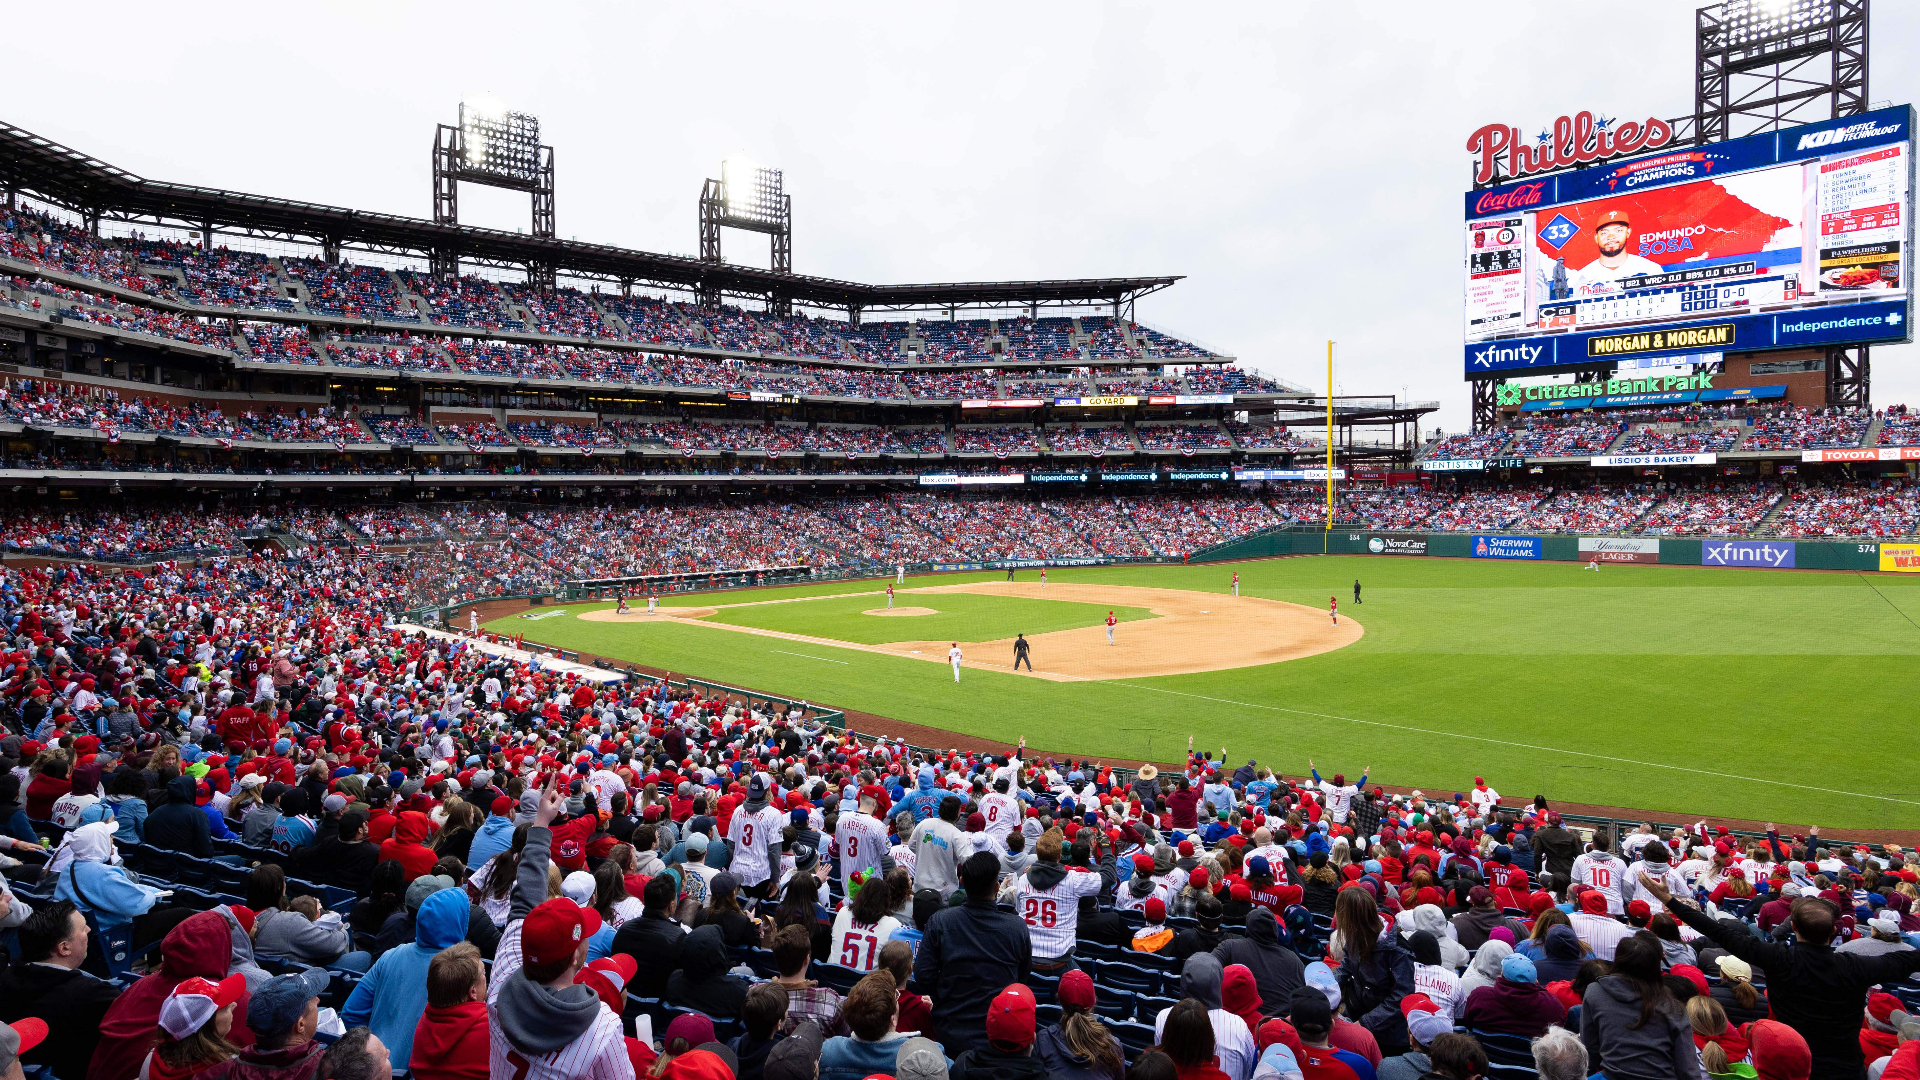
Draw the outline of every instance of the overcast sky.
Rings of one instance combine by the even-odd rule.
[[[1325,340],[1339,340],[1338,390],[1440,400],[1446,430],[1467,426],[1467,391],[1461,380],[1459,240],[1469,132],[1498,120],[1532,131],[1582,107],[1629,120],[1690,112],[1693,3],[1680,0],[1442,3],[1385,1],[1366,4],[493,4],[94,4],[87,40],[44,39],[9,50],[10,122],[145,176],[425,217],[431,212],[429,150],[435,122],[453,122],[461,97],[484,91],[539,117],[556,154],[559,234],[651,250],[694,253],[700,181],[735,153],[784,169],[794,206],[796,271],[875,283],[1181,273],[1185,281],[1140,303],[1138,317],[1296,383],[1323,384]],[[1920,94],[1920,3],[1881,0],[1871,30],[1874,102],[1907,103]],[[1920,402],[1919,346],[1875,350],[1875,403]],[[526,197],[464,186],[460,198],[467,223],[525,227]],[[765,238],[728,232],[729,260],[767,264]]]

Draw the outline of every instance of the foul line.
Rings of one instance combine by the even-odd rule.
[[[844,666],[850,665],[847,661],[834,660],[829,658],[814,656],[810,654],[803,654],[781,650],[770,650],[770,652],[779,654],[813,659],[825,662],[840,664]]]
[[[1432,729],[1238,701],[1115,680],[1085,680],[1244,707],[1340,721],[1401,731],[1440,736],[1498,745],[1688,773],[1709,777],[1776,786],[1832,795],[1840,795],[1920,807],[1918,801],[1813,786],[1591,753]]]
[[[1853,573],[1881,599],[1899,615],[1916,628],[1920,630],[1920,625],[1879,588],[1871,579],[1867,578],[1863,572],[1857,570]]]

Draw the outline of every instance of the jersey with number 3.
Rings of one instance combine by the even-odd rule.
[[[854,872],[875,871],[881,866],[881,859],[888,849],[887,831],[884,825],[871,815],[855,812],[841,816],[836,827],[835,839],[839,852],[841,878],[844,890]]]
[[[1068,871],[1060,881],[1048,888],[1036,888],[1028,873],[1018,879],[1015,892],[1015,911],[1029,927],[1033,957],[1050,960],[1065,955],[1075,946],[1078,914],[1078,901],[1081,896],[1097,895],[1103,887],[1103,877],[1096,873]]]
[[[766,806],[751,814],[742,809],[734,812],[726,838],[733,843],[732,862],[728,868],[739,876],[743,887],[751,887],[767,880],[771,875],[770,850],[780,842],[787,815],[776,807]]]

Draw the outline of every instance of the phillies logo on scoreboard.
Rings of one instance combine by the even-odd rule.
[[[1630,121],[1616,125],[1605,119],[1596,119],[1591,110],[1557,118],[1550,130],[1543,130],[1537,142],[1530,146],[1523,138],[1519,129],[1496,123],[1483,126],[1470,136],[1465,149],[1479,157],[1474,183],[1486,184],[1494,178],[1499,160],[1505,155],[1508,177],[1515,178],[1592,162],[1619,155],[1660,148],[1672,141],[1673,131],[1667,122],[1650,117],[1643,124]]]

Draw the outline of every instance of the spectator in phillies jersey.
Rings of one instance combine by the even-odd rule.
[[[728,825],[726,837],[732,844],[732,861],[728,867],[739,877],[746,895],[759,898],[769,898],[773,895],[774,871],[778,866],[786,813],[768,804],[769,784],[765,775],[756,773],[749,784],[747,802],[736,809]]]
[[[877,878],[857,888],[834,916],[828,958],[839,966],[865,972],[875,969],[881,947],[901,929],[900,921],[890,914],[891,892],[885,880]]]
[[[1033,968],[1051,976],[1075,966],[1072,954],[1077,935],[1080,897],[1102,895],[1110,889],[1115,879],[1114,853],[1110,846],[1105,846],[1096,872],[1068,868],[1062,864],[1064,841],[1062,832],[1054,828],[1041,836],[1035,846],[1036,862],[1014,884],[1012,891],[1016,911],[1029,928],[1034,951]],[[1099,836],[1092,829],[1081,834]]]
[[[551,826],[565,804],[555,775],[543,791],[518,864],[509,923],[499,943],[489,988],[490,1075],[513,1075],[524,1080],[631,1080],[633,1069],[622,1034],[620,1019],[591,987],[573,980],[586,963],[589,941],[601,925],[599,914],[564,897],[547,900]]]
[[[1571,877],[1574,885],[1596,890],[1603,895],[1606,903],[1605,913],[1611,915],[1624,914],[1626,879],[1626,863],[1610,852],[1610,842],[1604,833],[1596,832],[1587,852],[1574,860]]]
[[[1292,996],[1288,1018],[1300,1038],[1304,1055],[1300,1062],[1304,1073],[1318,1080],[1375,1080],[1376,1074],[1373,1065],[1360,1054],[1330,1046],[1329,1039],[1334,1024],[1332,1008],[1326,994],[1314,987],[1303,987]]]
[[[1010,983],[1024,982],[1030,971],[1033,951],[1028,925],[1018,916],[998,910],[994,901],[1000,862],[991,852],[976,852],[961,868],[960,879],[966,894],[966,903],[940,911],[928,924],[914,962],[914,984],[933,999],[934,1030],[949,1056],[955,1057],[986,1042],[985,1016],[995,996]]]
[[[835,831],[835,842],[838,848],[840,874],[843,893],[851,895],[854,891],[851,880],[854,875],[862,871],[877,871],[883,875],[892,871],[893,861],[888,853],[887,828],[875,815],[877,804],[873,791],[859,795],[857,812],[839,814]]]
[[[1174,1022],[1172,1014],[1192,1002],[1202,1009],[1211,1029],[1214,1054],[1218,1056],[1218,1068],[1233,1080],[1247,1080],[1257,1057],[1256,1045],[1244,1019],[1224,1007],[1222,989],[1224,978],[1224,965],[1210,954],[1195,954],[1184,963],[1180,980],[1181,1006],[1160,1011],[1155,1020],[1156,1038],[1165,1047],[1175,1036],[1169,1029]]]

